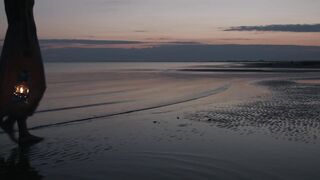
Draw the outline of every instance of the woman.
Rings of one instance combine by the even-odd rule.
[[[29,144],[38,142],[43,139],[32,135],[28,131],[26,121],[29,116],[33,115],[39,103],[42,98],[46,88],[45,77],[41,54],[36,31],[36,26],[34,21],[33,12],[34,0],[4,0],[8,23],[8,28],[3,47],[0,63],[0,124],[4,131],[8,133],[11,138],[15,140],[13,128],[16,121],[18,122],[19,134],[19,144]],[[20,87],[22,83],[24,83],[22,87]]]

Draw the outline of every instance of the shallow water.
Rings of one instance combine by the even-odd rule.
[[[185,118],[196,121],[206,122],[220,128],[224,128],[246,134],[261,133],[270,135],[277,139],[281,138],[291,141],[299,141],[307,143],[314,143],[318,142],[318,137],[320,129],[320,84],[311,84],[295,83],[291,81],[270,80],[260,82],[259,84],[271,89],[273,93],[261,98],[257,99],[252,102],[247,102],[236,105],[216,107],[209,111],[202,111],[188,115]]]
[[[320,153],[320,103],[320,86],[317,82],[320,78],[318,72],[303,70],[302,72],[285,70],[281,71],[247,71],[237,64],[227,63],[138,63],[134,64],[120,63],[110,63],[46,64],[48,85],[48,90],[36,114],[27,121],[34,134],[45,137],[45,141],[29,148],[17,148],[5,134],[0,134],[0,174],[4,179],[11,177],[41,179],[201,179],[319,179]],[[242,68],[242,71],[230,71],[230,68]],[[208,70],[208,66],[213,69],[220,68],[219,72]],[[192,69],[201,69],[193,72]]]

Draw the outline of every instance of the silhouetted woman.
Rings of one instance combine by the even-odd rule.
[[[30,144],[38,142],[43,139],[32,135],[28,131],[26,121],[29,116],[33,115],[45,91],[46,86],[45,77],[41,54],[36,31],[36,26],[34,21],[33,12],[34,0],[4,0],[8,23],[8,28],[3,47],[0,63],[0,124],[4,131],[8,133],[13,140],[16,140],[14,136],[13,128],[16,121],[18,122],[19,134],[19,144]]]

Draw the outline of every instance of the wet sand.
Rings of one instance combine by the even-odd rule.
[[[50,179],[192,179],[319,179],[318,167],[320,166],[320,72],[315,68],[277,68],[256,66],[251,68],[231,63],[164,63],[114,64],[110,63],[74,64],[46,64],[48,83],[48,90],[36,114],[28,120],[32,133],[45,137],[45,141],[27,149],[17,149],[15,144],[11,142],[5,134],[0,134],[0,164],[2,176],[11,176],[14,168],[19,169],[21,177],[27,177]],[[14,163],[9,159],[15,159]]]

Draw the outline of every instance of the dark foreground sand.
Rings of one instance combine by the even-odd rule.
[[[48,91],[37,113],[28,121],[33,133],[45,137],[45,141],[29,148],[19,148],[4,134],[0,134],[0,180],[16,176],[21,178],[46,179],[320,179],[320,73],[317,68],[307,68],[254,66],[250,67],[237,64],[184,64],[180,63],[176,64],[96,64],[92,64],[46,64],[49,83]]]

